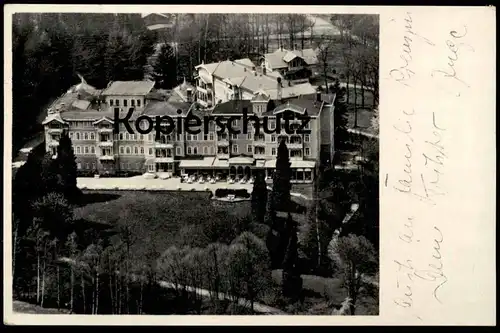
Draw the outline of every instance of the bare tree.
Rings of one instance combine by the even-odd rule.
[[[328,63],[330,55],[332,49],[332,45],[330,41],[327,36],[323,35],[322,35],[318,43],[317,50],[318,60],[320,61],[320,65],[322,69],[325,85],[326,93],[330,92],[329,91],[328,84],[328,76],[327,78],[329,64]]]

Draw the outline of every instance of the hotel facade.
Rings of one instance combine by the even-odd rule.
[[[277,150],[280,140],[285,140],[289,150],[292,172],[292,182],[312,182],[321,154],[333,153],[333,97],[319,94],[300,95],[290,99],[273,98],[269,92],[259,89],[251,94],[232,94],[228,99],[209,108],[197,99],[197,89],[185,82],[171,91],[154,90],[154,81],[113,81],[102,91],[88,85],[82,78],[82,82],[69,90],[52,104],[44,121],[46,150],[55,156],[62,131],[67,131],[71,139],[79,173],[107,175],[150,173],[166,173],[170,175],[199,174],[239,177],[250,176],[260,169],[270,179],[275,169]],[[266,134],[262,130],[256,135],[250,120],[248,133],[218,133],[216,122],[210,122],[208,132],[204,132],[204,125],[200,126],[201,134],[188,134],[183,127],[177,127],[168,135],[163,134],[156,138],[154,128],[151,133],[141,134],[136,131],[135,122],[139,116],[149,116],[154,120],[156,116],[169,116],[178,124],[177,119],[195,116],[203,120],[205,116],[220,117],[242,117],[243,113],[261,118],[266,117],[270,128],[275,128],[277,116],[289,114],[307,116],[311,119],[306,127],[308,134],[286,134],[283,128],[280,133]],[[128,120],[135,133],[128,133],[123,123],[118,134],[113,132],[116,111],[123,120],[130,111],[132,115]],[[232,121],[232,129],[242,130],[243,122],[242,118]],[[293,121],[291,126],[297,128],[302,121]],[[283,93],[278,85],[276,93],[278,97]]]

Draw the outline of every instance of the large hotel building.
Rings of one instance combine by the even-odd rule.
[[[280,73],[258,69],[247,59],[197,65],[196,87],[186,82],[169,91],[155,89],[153,81],[112,81],[103,91],[88,85],[82,77],[81,83],[72,87],[52,104],[44,121],[46,150],[56,156],[59,137],[64,129],[68,131],[76,157],[78,170],[82,173],[107,174],[167,173],[177,175],[193,173],[237,177],[249,176],[256,170],[263,170],[269,178],[275,167],[278,143],[285,139],[290,155],[293,182],[312,182],[320,159],[331,160],[334,151],[333,142],[333,108],[334,96],[317,93],[315,88],[308,83],[292,84],[285,80]],[[222,117],[238,117],[245,113],[251,116],[266,117],[270,128],[275,128],[277,115],[290,113],[311,118],[307,126],[308,134],[288,134],[284,132],[267,134],[262,131],[257,135],[253,132],[251,124],[247,134],[218,133],[214,122],[210,122],[209,131],[205,133],[201,124],[201,134],[190,134],[176,126],[172,134],[155,137],[155,130],[143,135],[136,131],[135,120],[142,115],[149,116],[154,120],[156,116],[170,116],[178,124],[176,117],[184,118],[194,115],[203,120],[203,116]],[[129,120],[134,134],[128,133],[122,123],[118,134],[113,132],[115,111],[119,113],[122,120],[132,110],[132,116]],[[241,130],[243,120],[232,121],[232,128]]]

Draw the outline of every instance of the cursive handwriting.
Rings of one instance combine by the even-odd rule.
[[[474,48],[468,44],[459,41],[467,35],[467,26],[464,25],[464,31],[461,33],[456,32],[458,31],[453,30],[449,32],[451,39],[447,39],[445,42],[447,48],[450,53],[447,58],[448,62],[446,68],[442,69],[432,69],[431,75],[434,79],[439,78],[451,79],[456,83],[460,83],[459,87],[457,87],[457,92],[452,92],[441,85],[441,82],[438,82],[440,89],[444,91],[457,97],[461,96],[460,88],[467,87],[465,88],[470,88],[469,84],[459,77],[457,70],[455,66],[459,59],[459,52],[462,47],[467,47],[470,52],[475,52]]]
[[[405,86],[410,87],[409,81],[415,73],[411,66],[413,60],[412,49],[412,43],[417,39],[423,41],[429,45],[434,46],[436,45],[427,38],[422,36],[414,30],[413,25],[413,20],[411,12],[406,12],[406,15],[404,19],[405,25],[404,24],[405,33],[403,37],[402,52],[399,58],[402,60],[403,64],[396,68],[391,69],[389,73],[392,79]]]
[[[434,237],[433,242],[431,261],[426,265],[424,269],[420,269],[416,268],[412,260],[408,259],[402,261],[398,260],[393,260],[397,267],[398,274],[396,281],[396,288],[401,291],[401,296],[394,299],[393,302],[397,305],[403,308],[412,308],[414,305],[414,285],[419,281],[433,282],[437,284],[432,291],[432,295],[435,300],[441,304],[443,304],[442,300],[438,297],[438,292],[448,280],[447,276],[444,273],[444,265],[442,260],[441,245],[444,240],[443,234],[439,228],[434,225],[433,230],[437,233],[437,237]],[[411,230],[410,234],[406,233],[404,238],[399,238],[406,243],[413,242],[414,233]],[[411,225],[405,224],[405,230],[411,229]]]
[[[440,183],[441,176],[444,174],[444,160],[447,158],[442,140],[442,135],[445,129],[437,124],[436,113],[432,112],[432,125],[433,129],[432,131],[433,139],[429,140],[425,140],[425,149],[430,149],[422,154],[425,166],[430,172],[431,181],[428,181],[424,174],[421,174],[421,180],[424,190],[426,198],[430,199],[434,196],[442,196],[446,194],[442,189]]]
[[[449,280],[446,276],[443,271],[444,266],[442,261],[441,248],[441,244],[444,239],[443,235],[441,231],[438,227],[434,226],[434,230],[438,232],[438,237],[433,240],[434,245],[433,248],[432,263],[427,264],[427,269],[423,270],[416,270],[412,273],[417,277],[426,281],[436,282],[440,283],[433,289],[433,296],[438,302],[442,304],[442,302],[437,295],[439,289]]]

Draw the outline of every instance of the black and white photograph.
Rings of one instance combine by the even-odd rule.
[[[379,316],[379,14],[309,13],[117,12],[13,12],[11,32],[12,104],[12,118],[12,177],[11,181],[12,303],[14,313],[29,314],[108,315],[250,315]]]

